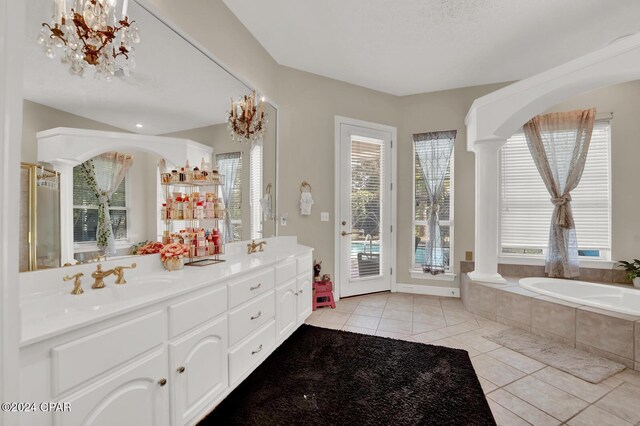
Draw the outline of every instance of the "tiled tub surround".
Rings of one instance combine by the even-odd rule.
[[[580,275],[576,280],[607,284],[611,283],[618,284],[625,284],[632,285],[632,282],[626,278],[626,273],[623,269],[614,267],[609,269],[595,268],[581,268],[579,269]],[[498,273],[505,277],[546,277],[544,265],[527,265],[505,264],[498,264]],[[474,261],[460,261],[460,273],[467,273],[474,270]]]
[[[518,284],[519,278],[507,277],[507,284],[495,284],[472,282],[465,272],[461,277],[461,295],[463,303],[467,310],[488,319],[553,339],[574,347],[615,361],[633,369],[640,370],[640,317],[600,309],[569,302],[532,292],[522,288]]]

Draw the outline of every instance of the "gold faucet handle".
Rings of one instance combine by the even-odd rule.
[[[115,284],[126,284],[126,281],[124,275],[124,269],[134,269],[138,266],[137,265],[136,263],[133,263],[129,266],[120,266],[114,267],[114,272],[117,278],[116,279]]]
[[[268,245],[266,241],[263,241],[258,243],[260,253],[261,252],[265,251],[264,250],[264,246]]]
[[[84,292],[82,288],[81,287],[81,277],[85,275],[82,273],[77,273],[77,274],[65,276],[63,279],[66,283],[66,281],[74,280],[74,288],[71,292],[72,295],[78,295],[83,293]]]

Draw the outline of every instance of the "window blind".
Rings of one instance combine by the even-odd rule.
[[[74,242],[78,243],[85,242],[95,242],[98,222],[98,201],[94,192],[87,184],[83,174],[80,170],[80,165],[73,168],[73,220]],[[127,177],[125,176],[119,187],[113,194],[110,201],[110,207],[109,211],[115,240],[122,240],[128,237],[127,225],[126,186]],[[104,161],[99,156],[92,159],[96,176],[107,173],[111,173],[111,163]]]
[[[512,136],[502,148],[500,165],[501,169],[501,244],[503,253],[510,249],[547,249],[553,205],[550,201],[550,196],[541,178],[529,151],[524,133],[520,131]],[[583,175],[577,187],[571,194],[579,250],[610,250],[610,122],[602,120],[595,123]]]
[[[251,222],[251,239],[257,239],[262,238],[262,211],[260,201],[262,197],[263,179],[263,149],[262,142],[258,142],[252,146],[250,154],[250,200]]]
[[[418,158],[420,154],[430,148],[429,141],[414,142],[414,218],[413,225],[414,233],[413,268],[420,269],[424,263],[425,251],[425,244],[429,237],[428,224],[429,211],[431,206],[423,176],[422,166]],[[451,267],[451,244],[452,246],[451,234],[453,229],[452,204],[452,169],[454,165],[454,152],[452,151],[443,184],[444,188],[442,195],[439,201],[440,208],[438,213],[442,243],[443,257],[445,269],[449,270]]]

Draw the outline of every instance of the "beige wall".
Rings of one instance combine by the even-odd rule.
[[[278,102],[277,91],[277,76],[280,68],[275,61],[228,8],[221,0],[190,0],[186,1],[164,0],[149,0],[156,10],[171,23],[176,25],[208,50],[237,76],[250,83],[268,96],[270,100]]]
[[[280,118],[279,161],[280,177],[278,210],[280,214],[288,214],[288,226],[279,226],[279,235],[297,235],[299,242],[315,248],[314,257],[322,261],[323,273],[335,274],[334,259],[335,220],[334,213],[334,121],[336,115],[393,126],[397,126],[400,110],[400,98],[282,66],[279,76]],[[300,185],[303,180],[311,184],[314,203],[311,216],[301,216],[299,211]],[[320,212],[330,212],[330,222],[320,222]]]
[[[37,163],[37,132],[58,127],[65,127],[98,130],[124,132],[124,130],[102,123],[82,117],[26,100],[23,100],[23,123],[21,155],[21,162]]]

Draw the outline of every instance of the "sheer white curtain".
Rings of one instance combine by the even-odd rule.
[[[115,240],[110,217],[110,207],[109,203],[113,194],[120,185],[129,169],[133,163],[133,156],[117,152],[107,152],[85,162],[80,165],[82,173],[88,185],[94,192],[98,201],[98,228],[96,234],[97,245],[104,253],[112,256],[116,254]],[[100,173],[96,173],[94,163],[97,161],[101,162]]]
[[[523,126],[523,128],[532,157],[551,197],[551,202],[554,206],[551,223],[545,271],[551,277],[571,278],[579,275],[578,248],[575,226],[571,206],[571,191],[578,186],[584,169],[594,124],[596,112],[594,107],[593,109],[548,114],[535,117]]]
[[[422,171],[422,178],[426,188],[429,205],[429,210],[427,222],[428,236],[425,247],[425,257],[423,263],[423,271],[435,273],[444,271],[444,254],[440,229],[439,216],[440,203],[444,192],[444,181],[449,165],[457,131],[442,131],[417,134],[413,135],[415,154],[419,161]]]
[[[241,159],[241,154],[237,151],[236,153],[222,154],[217,155],[216,157],[219,173],[224,176],[224,185],[222,189],[222,198],[226,208],[229,209],[230,203],[233,195],[234,185]],[[232,242],[234,239],[234,229],[230,214],[228,211],[225,215],[224,224],[225,224],[223,237],[224,243]]]

